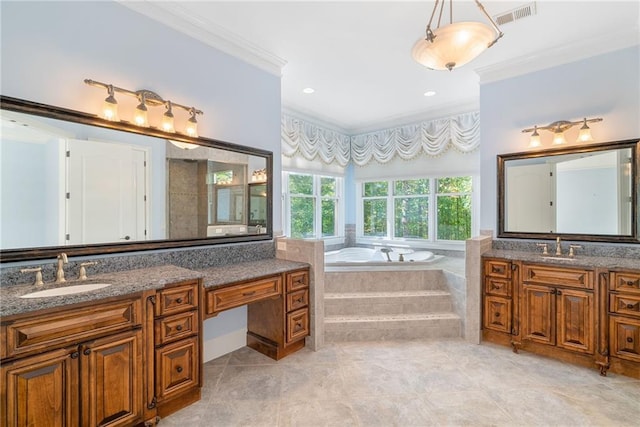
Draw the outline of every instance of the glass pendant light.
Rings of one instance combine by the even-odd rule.
[[[190,114],[192,116],[188,119],[185,131],[186,131],[186,134],[192,137],[196,137],[198,136],[197,129],[197,121],[195,117],[196,115],[195,109],[194,111],[193,107],[190,111]]]
[[[174,116],[172,112],[172,106],[171,101],[167,101],[166,105],[167,111],[164,113],[162,121],[162,129],[166,132],[174,132]]]
[[[537,126],[534,127],[534,132],[532,133],[530,137],[529,148],[536,148],[541,146],[542,145],[540,136],[537,129]]]
[[[579,134],[577,140],[577,142],[592,142],[593,138],[591,134],[591,131],[587,124],[587,120],[588,119],[584,118],[583,125],[580,129]]]
[[[118,104],[114,96],[114,90],[112,84],[107,87],[108,92],[108,96],[105,100],[103,104],[103,116],[106,120],[113,121],[119,121],[118,110]]]
[[[136,125],[144,127],[148,127],[148,111],[145,102],[145,96],[141,94],[140,104],[136,108],[134,115],[134,121]]]

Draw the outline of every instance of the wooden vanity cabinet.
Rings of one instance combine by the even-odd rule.
[[[304,338],[309,335],[310,328],[309,319],[309,269],[297,270],[283,274],[284,291],[278,298],[259,301],[248,306],[248,322],[247,345],[252,348],[276,360],[280,359],[304,347],[305,343]]]
[[[609,303],[608,311],[609,319],[609,361],[614,367],[618,371],[640,377],[640,271],[611,271],[609,275],[609,287],[608,291]]]
[[[2,382],[0,401],[1,427],[36,426],[130,426],[143,422],[143,342],[141,297],[131,298],[95,304],[88,307],[54,311],[38,316],[16,316],[1,320],[3,357],[1,368]]]
[[[510,342],[512,333],[515,333],[514,316],[514,299],[515,291],[513,283],[517,266],[509,261],[497,259],[485,259],[483,266],[483,316],[483,335],[493,335],[494,339],[506,344]]]
[[[149,409],[157,408],[157,415],[163,417],[200,399],[200,392],[202,384],[201,368],[202,362],[201,340],[200,291],[200,284],[198,280],[174,284],[161,290],[147,300],[152,304],[153,322],[153,353],[155,367],[151,375],[154,379],[154,386],[149,392],[147,405]]]
[[[595,323],[594,272],[589,270],[552,267],[524,264],[522,280],[522,315],[523,341],[529,340],[541,344],[549,345],[580,353],[593,354],[595,347]]]

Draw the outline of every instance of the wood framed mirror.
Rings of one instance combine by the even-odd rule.
[[[639,139],[634,139],[598,144],[552,149],[540,151],[497,155],[498,185],[498,238],[550,239],[560,236],[569,240],[609,242],[629,242],[636,243],[640,241],[639,220]]]
[[[155,128],[142,128],[125,121],[113,122],[78,111],[2,96],[0,100],[2,127],[0,146],[0,260],[4,262],[51,258],[62,252],[75,256],[197,246],[272,239],[272,182],[273,152],[202,137],[194,138],[182,134],[168,133]],[[249,222],[247,199],[252,171],[266,170],[264,222],[259,229]]]

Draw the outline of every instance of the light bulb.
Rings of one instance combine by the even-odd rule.
[[[197,121],[195,117],[196,114],[195,111],[194,109],[190,110],[191,117],[188,119],[185,131],[186,131],[186,134],[192,137],[196,137],[198,136],[197,131]]]
[[[103,104],[103,116],[106,120],[115,121],[119,121],[118,112],[118,104],[114,96],[113,87],[112,85],[109,85],[107,89],[108,89],[108,96],[105,100]]]
[[[577,142],[589,142],[593,141],[593,138],[591,134],[590,128],[588,127],[586,118],[585,117],[583,124],[583,125],[580,129],[579,134],[577,140]]]
[[[564,132],[558,131],[554,133],[553,145],[562,145],[566,143],[566,138],[565,140]]]
[[[542,145],[540,136],[538,132],[537,131],[537,126],[534,127],[534,132],[532,133],[530,137],[529,148],[536,148],[541,146]]]
[[[134,117],[134,121],[136,125],[146,127],[148,126],[148,119],[147,108],[144,102],[144,98],[141,102],[136,108]]]
[[[167,111],[164,113],[162,121],[162,127],[164,131],[169,132],[174,132],[174,116],[172,112],[171,106],[171,102],[169,100],[167,103]]]

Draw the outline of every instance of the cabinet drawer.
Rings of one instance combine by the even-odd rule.
[[[616,316],[610,316],[610,355],[613,356],[637,362],[640,362],[640,320],[624,318]]]
[[[10,357],[34,351],[48,350],[65,345],[77,343],[108,334],[129,329],[141,324],[142,303],[140,298],[97,304],[91,307],[71,309],[41,316],[31,316],[23,320],[18,320],[6,326],[6,353],[2,357]]]
[[[634,293],[640,295],[640,273],[624,272],[612,272],[611,286],[611,290],[622,292]]]
[[[511,278],[511,264],[509,261],[497,260],[485,260],[484,265],[484,275],[489,276],[504,278]]]
[[[198,282],[194,282],[185,285],[164,289],[158,292],[158,302],[155,309],[155,316],[161,316],[182,312],[195,309],[198,305]]]
[[[286,299],[286,311],[288,312],[293,311],[308,305],[308,289],[304,289],[287,294]]]
[[[304,308],[287,314],[287,331],[286,344],[291,343],[299,340],[309,335],[309,323],[308,308]]]
[[[614,313],[628,315],[640,318],[640,295],[630,295],[614,294],[610,294],[610,309],[611,313]]]
[[[192,311],[190,312],[178,314],[155,320],[154,330],[155,334],[155,345],[161,345],[187,337],[198,332],[198,315],[197,311]]]
[[[199,366],[198,345],[197,336],[167,345],[156,350],[156,395],[160,401],[176,393],[180,393],[192,387],[196,387],[199,383]]]
[[[308,271],[299,271],[295,272],[289,273],[286,276],[286,292],[295,291],[301,289],[308,288],[309,284],[309,275]]]
[[[587,270],[559,267],[550,267],[524,264],[523,269],[523,280],[527,282],[565,286],[579,288],[593,289],[593,272]]]
[[[512,284],[511,279],[507,279],[490,277],[485,277],[485,294],[490,295],[509,297],[512,295]]]
[[[485,298],[484,311],[484,328],[491,329],[500,332],[507,333],[511,333],[512,301],[505,298],[492,296],[488,296]]]
[[[206,314],[208,315],[232,308],[267,298],[280,296],[282,292],[282,281],[280,275],[271,277],[238,285],[207,291],[206,306]]]

